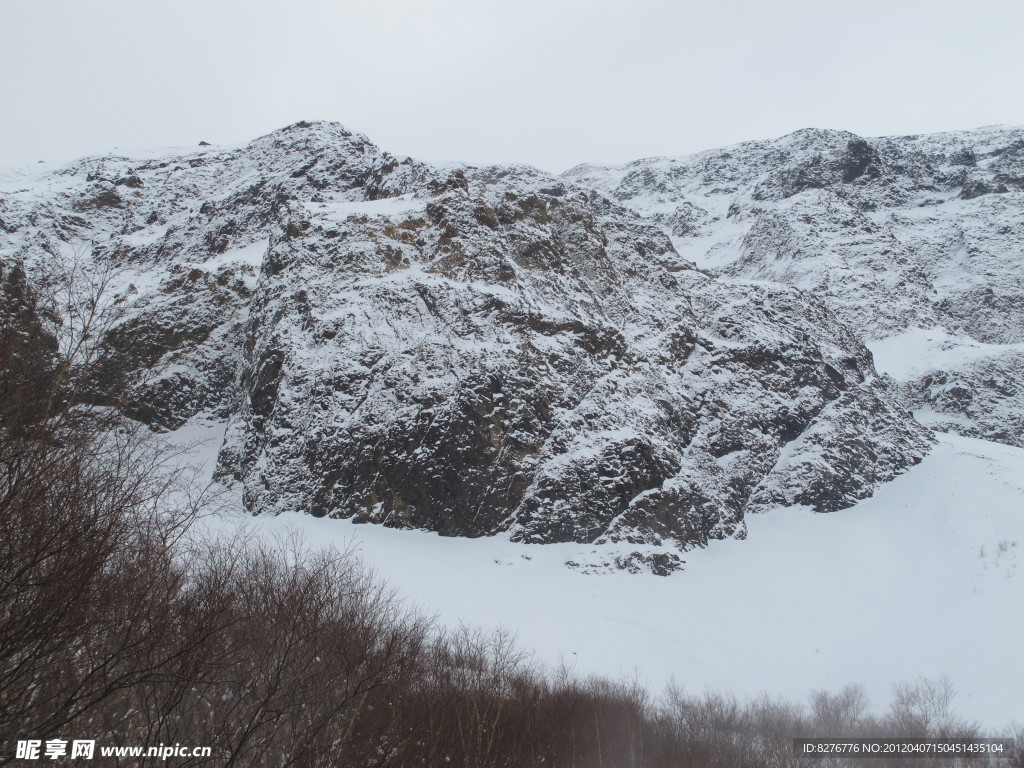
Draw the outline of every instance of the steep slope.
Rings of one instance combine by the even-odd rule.
[[[1024,449],[942,434],[936,447],[921,463],[852,508],[833,515],[817,515],[804,508],[774,509],[749,518],[749,540],[725,542],[687,554],[684,578],[631,577],[600,566],[619,545],[602,548],[569,543],[543,546],[512,544],[505,539],[445,540],[422,532],[389,530],[288,514],[254,521],[255,531],[267,536],[297,528],[312,546],[352,547],[398,590],[454,628],[464,623],[514,628],[521,642],[550,665],[569,664],[581,672],[640,679],[656,694],[671,682],[691,693],[713,690],[753,698],[766,694],[804,703],[810,692],[863,684],[874,714],[883,714],[897,682],[948,675],[958,694],[952,705],[958,714],[996,732],[1009,733],[1008,724],[1024,720],[1024,666],[1020,662],[1024,623]],[[213,523],[230,531],[245,520],[226,518]]]
[[[212,148],[160,157],[104,157],[8,182],[0,203],[0,258],[42,278],[77,251],[88,272],[106,275],[118,314],[95,385],[99,400],[126,376],[141,382],[130,412],[158,428],[173,428],[198,415],[227,421],[218,476],[241,484],[247,509],[255,513],[295,510],[467,537],[506,531],[524,541],[624,542],[689,546],[744,533],[744,513],[782,502],[831,511],[847,507],[924,456],[930,438],[892,399],[864,347],[817,298],[796,288],[716,279],[681,258],[666,235],[606,197],[526,167],[434,167],[392,156],[336,124],[300,123],[236,149]],[[670,571],[679,559],[669,552],[648,561],[657,570]]]
[[[621,167],[580,166],[566,173],[565,178],[592,187],[649,218],[671,235],[680,253],[720,275],[733,278],[767,280],[798,286],[822,296],[838,317],[873,343],[918,330],[950,334],[958,345],[1014,345],[1024,341],[1024,139],[1023,129],[990,128],[948,134],[869,139],[838,131],[803,130],[773,141],[751,142],[688,157],[641,160]],[[967,435],[1024,445],[1021,378],[1024,362],[1018,347],[1006,346],[982,365],[929,370],[901,383],[911,406],[935,415],[931,422]]]
[[[173,428],[200,411],[226,417],[228,396],[237,375],[240,350],[238,342],[272,233],[287,232],[299,199],[316,200],[320,189],[329,187],[338,195],[359,199],[389,192],[377,186],[386,169],[394,178],[423,171],[411,161],[402,167],[363,137],[334,124],[299,124],[236,148],[209,147],[186,153],[158,152],[90,158],[33,177],[23,172],[0,176],[0,253],[7,260],[25,263],[30,272],[40,277],[64,271],[71,260],[104,285],[108,300],[120,295],[130,302],[117,329],[107,339],[106,373],[99,387],[112,387],[119,379],[145,369],[147,382],[136,415],[161,427]]]

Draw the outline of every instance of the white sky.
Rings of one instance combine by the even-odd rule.
[[[961,129],[996,123],[1024,125],[1024,3],[1019,0],[614,0],[277,0],[0,0],[0,166],[70,158],[115,148],[242,142],[301,119],[336,119],[392,152],[429,160],[524,161],[555,172],[581,162],[622,162],[644,156],[684,154],[748,139],[773,137],[802,127],[842,128],[869,136]]]

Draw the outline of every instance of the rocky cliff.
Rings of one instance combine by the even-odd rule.
[[[911,377],[900,381],[905,399],[930,426],[1024,446],[1024,194],[1024,129],[987,128],[956,133],[867,139],[841,131],[803,130],[775,140],[751,142],[680,158],[652,158],[617,167],[581,166],[564,174],[566,179],[593,188],[642,215],[671,236],[679,252],[720,277],[766,280],[811,290],[871,347],[926,330],[946,345],[933,360],[920,358]],[[901,350],[906,357],[934,350],[928,343]]]
[[[724,159],[734,178],[728,211],[668,189],[662,209],[641,208],[609,168],[555,177],[528,167],[433,166],[391,155],[335,123],[299,123],[240,147],[85,159],[65,167],[0,177],[0,266],[43,278],[73,259],[107,286],[105,300],[119,308],[92,383],[98,400],[126,379],[137,383],[127,411],[157,429],[173,429],[196,417],[222,420],[226,428],[217,468],[222,480],[242,485],[245,506],[255,514],[294,510],[461,536],[504,534],[529,542],[625,542],[686,548],[744,532],[743,515],[776,504],[803,504],[828,513],[848,506],[923,457],[932,440],[873,367],[872,355],[850,325],[857,314],[798,270],[790,276],[747,268],[760,241],[797,242],[807,234],[789,221],[800,176],[776,172],[771,186],[753,179],[739,156]],[[834,219],[800,226],[838,228],[856,242],[896,229],[859,203],[836,198]],[[720,257],[720,277],[686,259],[691,238],[715,239],[715,224],[745,222],[734,257]],[[870,176],[874,154],[839,148],[846,165],[818,168],[831,181]],[[962,318],[962,325],[1003,338],[1020,331],[1012,314]],[[897,292],[914,271],[878,269],[877,283]],[[871,313],[871,328],[901,327],[887,308]],[[914,311],[954,313],[923,293]],[[880,265],[886,259],[861,242],[862,259]],[[825,182],[798,194],[825,196]]]

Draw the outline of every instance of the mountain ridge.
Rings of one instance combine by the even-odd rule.
[[[719,276],[787,283],[820,293],[841,319],[870,343],[881,343],[916,329],[950,334],[949,344],[968,350],[980,345],[1005,345],[986,363],[969,354],[963,366],[939,367],[898,383],[909,405],[935,428],[1021,446],[1024,423],[1019,403],[1024,396],[1024,361],[1017,346],[1024,337],[1024,280],[1019,243],[1024,231],[1024,128],[991,127],[978,130],[866,140],[845,132],[805,130],[775,140],[750,142],[679,158],[654,158],[618,166],[576,168],[565,176],[593,186],[659,225],[671,236],[679,252]]]
[[[366,138],[337,124],[300,122],[236,148],[209,147],[161,158],[92,157],[32,179],[5,182],[0,200],[0,260],[39,275],[86,248],[89,269],[106,270],[125,312],[106,340],[98,396],[121,377],[150,379],[129,412],[160,430],[200,417],[222,420],[228,427],[217,465],[221,480],[241,485],[247,509],[260,514],[292,510],[464,536],[504,534],[524,541],[628,542],[672,555],[654,568],[678,567],[678,550],[745,533],[744,516],[772,505],[805,504],[821,511],[842,510],[925,455],[932,438],[905,410],[955,393],[956,381],[900,382],[876,375],[865,329],[905,330],[900,307],[880,307],[860,327],[850,322],[857,297],[800,283],[813,271],[798,263],[791,275],[758,272],[780,262],[780,244],[820,268],[813,246],[820,241],[858,268],[875,263],[869,251],[882,233],[896,239],[894,225],[874,221],[892,200],[909,200],[921,162],[888,183],[895,150],[837,132],[802,131],[788,139],[800,167],[795,171],[782,164],[732,179],[710,173],[740,163],[730,155],[701,170],[698,203],[646,177],[582,179],[595,165],[557,177],[527,166],[432,165],[382,151]],[[987,384],[992,371],[982,366],[964,388],[976,399],[970,429],[983,427],[986,396],[1008,410],[1014,398]],[[1013,175],[1014,147],[977,164],[964,180]],[[998,307],[970,321],[977,335],[1017,332]],[[956,312],[922,298],[911,306],[915,319]],[[836,235],[846,218],[856,222],[870,242]],[[1008,189],[962,198],[966,205],[1019,192]],[[825,137],[837,156],[805,157]],[[862,187],[849,200],[831,192],[830,184]],[[883,277],[853,285],[896,291]],[[852,274],[824,265],[838,283]],[[991,262],[1004,258],[1002,246],[987,253]]]

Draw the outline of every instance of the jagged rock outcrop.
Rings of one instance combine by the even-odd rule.
[[[779,282],[804,288],[822,296],[839,318],[873,345],[915,329],[945,331],[969,347],[972,343],[1014,345],[1024,340],[1024,129],[989,128],[947,134],[866,139],[841,131],[803,130],[772,141],[751,142],[687,157],[640,160],[620,167],[581,166],[566,173],[564,178],[598,190],[658,224],[671,237],[680,253],[719,276]],[[922,363],[921,377],[899,382],[902,389],[929,424],[973,436],[985,435],[1015,445],[1024,445],[1024,408],[1015,382],[1019,377],[1019,358],[1008,348],[980,370],[960,369],[946,355],[941,369]],[[971,396],[950,396],[951,387],[963,385]]]
[[[954,432],[977,438],[1024,447],[1024,409],[1020,405],[1024,400],[1024,354],[1020,351],[1008,351],[983,360],[973,362],[948,370],[930,372],[906,384],[907,396],[918,411],[921,422],[935,430]],[[1016,403],[1016,408],[1007,404]]]
[[[198,414],[227,422],[218,474],[243,486],[245,505],[256,514],[290,509],[462,536],[505,533],[524,541],[672,543],[685,547],[744,532],[743,514],[775,504],[805,504],[821,511],[841,510],[920,459],[931,442],[874,371],[871,354],[819,297],[795,287],[718,279],[684,259],[660,229],[595,190],[524,167],[435,167],[390,155],[336,124],[299,123],[236,149],[210,147],[162,158],[109,157],[86,160],[30,180],[0,197],[0,258],[38,271],[77,250],[94,271],[105,271],[124,314],[105,339],[106,356],[96,383],[132,374],[142,381],[130,413],[160,428],[175,428]],[[847,164],[822,173],[871,177],[875,156],[857,149]],[[700,227],[703,213],[683,205],[689,226]]]

